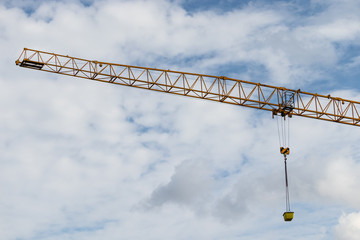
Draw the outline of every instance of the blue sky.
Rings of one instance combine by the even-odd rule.
[[[230,1],[142,0],[126,1],[104,0],[82,1],[0,0],[0,113],[0,238],[8,240],[57,239],[290,239],[353,240],[360,236],[360,152],[358,148],[359,135],[356,127],[294,117],[291,121],[291,154],[289,158],[290,196],[295,217],[291,223],[285,223],[282,218],[285,202],[283,159],[279,152],[276,123],[267,112],[153,92],[116,86],[19,68],[14,63],[24,47],[79,57],[126,64],[226,76],[352,99],[360,101],[360,90],[358,86],[360,59],[360,4],[358,0],[266,1]]]

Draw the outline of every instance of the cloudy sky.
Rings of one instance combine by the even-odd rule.
[[[291,207],[295,214],[293,222],[284,222],[281,215],[285,210],[285,197],[283,159],[279,152],[277,124],[268,112],[101,83],[20,68],[14,64],[24,47],[78,57],[126,64],[210,74],[265,83],[356,100],[360,100],[360,2],[356,0],[296,0],[292,1],[238,0],[47,0],[0,0],[0,238],[5,240],[98,239],[235,239],[356,240],[360,234],[360,150],[358,146],[360,128],[298,117],[290,120],[290,141],[289,172]]]

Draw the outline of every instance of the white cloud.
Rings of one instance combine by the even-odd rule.
[[[5,30],[22,35],[19,39],[20,44],[27,46],[26,42],[31,41],[33,47],[68,53],[68,49],[72,49],[71,53],[76,55],[81,54],[85,57],[95,56],[116,61],[145,64],[153,66],[154,61],[160,61],[160,67],[167,67],[178,68],[180,63],[182,68],[215,74],[218,67],[233,63],[263,65],[269,73],[269,81],[276,83],[284,83],[291,79],[294,85],[302,85],[301,81],[310,77],[314,79],[324,77],[325,72],[321,71],[322,66],[326,68],[337,61],[336,48],[331,44],[335,41],[357,42],[359,36],[357,19],[337,15],[329,22],[321,19],[327,19],[325,10],[321,15],[313,17],[312,22],[306,22],[299,16],[292,16],[281,4],[279,12],[270,8],[256,9],[252,5],[246,6],[242,9],[224,13],[217,13],[209,11],[195,13],[190,15],[178,5],[164,1],[122,1],[118,2],[106,1],[96,1],[92,6],[85,8],[79,3],[66,3],[50,1],[41,5],[29,17],[14,10],[7,11],[4,16],[9,15],[23,22]],[[200,60],[193,60],[195,68],[190,68],[185,65],[187,60],[194,58]],[[67,39],[61,44],[54,44],[60,39]],[[332,6],[328,6],[329,12],[334,15]],[[92,49],[85,54],[80,49]],[[44,43],[37,45],[40,36]],[[203,57],[210,54],[211,58]]]
[[[318,32],[318,34],[333,41],[343,41],[341,40],[351,41],[359,38],[360,34],[360,23],[355,19],[348,20],[342,19],[335,22],[330,23],[319,27]]]
[[[150,199],[148,201],[149,207],[155,207],[160,206],[167,203],[174,203],[184,205],[196,203],[199,207],[205,203],[210,189],[213,184],[213,180],[209,171],[209,167],[207,163],[198,159],[195,159],[191,161],[183,161],[180,165],[176,167],[175,172],[171,179],[169,183],[163,186],[159,186],[152,194]]]
[[[337,2],[324,4],[321,12],[303,16],[285,4],[268,5],[250,4],[231,11],[201,11],[188,13],[179,4],[169,1],[97,1],[86,7],[77,1],[31,1],[6,1],[0,7],[0,70],[0,161],[0,236],[5,239],[118,239],[120,235],[125,239],[238,239],[281,239],[289,234],[296,239],[326,239],[341,210],[351,207],[358,211],[359,153],[357,149],[358,135],[355,128],[312,120],[293,118],[292,123],[292,154],[289,161],[290,190],[295,216],[294,221],[284,229],[281,217],[284,206],[283,160],[278,151],[276,125],[270,114],[218,103],[214,103],[125,88],[18,68],[14,63],[23,46],[93,59],[203,73],[215,74],[224,67],[227,74],[247,80],[269,82],[289,86],[311,86],[317,79],[329,77],[327,70],[336,66],[343,53],[333,43],[345,46],[358,44],[358,3],[349,0],[340,8]],[[354,215],[343,215],[335,234],[346,232],[346,222],[356,223]],[[335,91],[331,94],[358,100],[360,93],[355,89],[351,91]],[[25,12],[17,6],[34,10]],[[351,62],[357,63],[357,57],[351,57]],[[152,208],[141,208],[145,202]]]
[[[338,225],[335,228],[336,239],[343,240],[353,240],[357,239],[360,234],[360,213],[358,212],[354,212],[349,214],[344,214],[340,217]]]
[[[325,171],[325,175],[323,179],[319,182],[319,191],[325,195],[330,197],[331,199],[335,199],[341,201],[345,201],[346,205],[358,208],[360,207],[360,194],[353,189],[358,189],[360,186],[360,178],[358,173],[360,172],[360,164],[352,159],[352,157],[346,154],[344,157],[339,157],[330,160],[326,167]],[[336,189],[336,191],[333,190]]]

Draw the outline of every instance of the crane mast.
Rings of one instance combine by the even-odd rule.
[[[289,116],[299,116],[357,126],[360,126],[360,102],[324,95],[285,88],[220,76],[216,76],[160,69],[135,66],[83,59],[69,56],[31,49],[24,48],[20,56],[16,61],[17,66],[38,70],[104,82],[184,96],[203,99],[247,107],[269,111],[274,115]]]

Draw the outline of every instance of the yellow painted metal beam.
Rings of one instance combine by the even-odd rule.
[[[357,126],[360,126],[360,102],[324,95],[317,94],[296,90],[273,86],[225,77],[176,71],[119,64],[90,60],[25,48],[16,62],[18,66],[44,71],[115,84],[133,87],[214,101],[270,111],[275,115],[279,114],[293,116],[299,116]],[[291,96],[292,102],[291,106],[287,104],[289,93]]]

